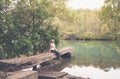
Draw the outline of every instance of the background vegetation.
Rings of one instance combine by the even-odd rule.
[[[50,38],[54,38],[56,41],[57,46],[60,41],[60,37],[62,39],[77,39],[102,40],[119,40],[120,36],[120,1],[118,0],[105,0],[104,6],[99,10],[90,10],[86,9],[72,10],[68,8],[67,8],[66,4],[67,0],[21,0],[17,1],[5,0],[1,0],[0,3],[0,55],[0,59],[13,57],[27,55],[27,56],[37,54],[44,51],[48,50]]]

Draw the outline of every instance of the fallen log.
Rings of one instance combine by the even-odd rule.
[[[6,79],[4,78],[8,75],[4,72],[1,72],[0,70],[0,79]]]
[[[55,54],[46,52],[47,53],[44,53],[32,56],[26,57],[14,58],[10,59],[0,60],[0,71],[11,72],[17,71],[23,69],[32,67],[47,61],[49,61],[57,57],[56,56]],[[64,48],[59,51],[62,57],[64,58],[68,57],[72,57],[73,56],[72,51],[73,53],[73,48],[71,47],[67,48]]]

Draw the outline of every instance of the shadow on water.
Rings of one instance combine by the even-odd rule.
[[[42,63],[40,68],[39,71],[39,72],[52,71],[60,71],[70,64],[72,60],[72,57],[71,59],[69,58],[61,60],[56,60],[56,59],[51,61]]]

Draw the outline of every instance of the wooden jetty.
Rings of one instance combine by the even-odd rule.
[[[26,57],[14,58],[10,59],[0,60],[0,79],[88,79],[90,78],[85,78],[72,76],[67,73],[63,72],[53,71],[43,71],[45,72],[41,71],[43,72],[35,71],[22,71],[22,69],[31,68],[29,67],[34,67],[39,64],[42,65],[44,64],[42,63],[45,63],[54,59],[55,57],[56,59],[56,55],[55,54],[46,52],[47,53],[44,53],[32,56]],[[59,51],[60,52],[63,59],[62,61],[59,62],[65,61],[64,60],[64,58],[71,58],[73,55],[73,50],[75,50],[71,47],[67,48],[64,48]],[[54,67],[55,69],[55,66],[52,66],[52,68]]]
[[[0,71],[7,72],[11,72],[18,71],[22,69],[33,67],[44,62],[49,61],[57,57],[56,56],[56,55],[52,53],[48,52],[50,53],[47,52],[45,53],[44,53],[32,56],[26,57],[14,58],[10,59],[0,60]],[[60,52],[62,57],[64,58],[68,57],[72,57],[74,55],[72,53],[74,49],[71,47],[67,47],[69,48],[63,48],[60,50],[58,51]]]

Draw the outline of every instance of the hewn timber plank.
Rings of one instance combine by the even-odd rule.
[[[4,79],[38,79],[38,72],[36,71],[17,71],[19,72],[15,72],[11,74],[11,75]]]
[[[8,75],[4,72],[1,72],[0,70],[0,79],[6,79],[4,78]]]
[[[56,56],[55,54],[46,52],[47,53],[44,53],[32,56],[26,57],[14,58],[10,59],[0,60],[0,71],[14,71],[26,68],[35,66],[36,65],[40,64],[44,62],[49,61],[57,57]],[[67,53],[71,54],[72,56],[73,48],[71,47],[67,48],[64,48],[59,51],[61,54],[62,55],[63,55]]]
[[[39,73],[39,78],[42,79],[52,79],[61,78],[67,75],[68,75],[68,73],[62,72],[57,72],[53,71],[55,72],[45,72]]]

